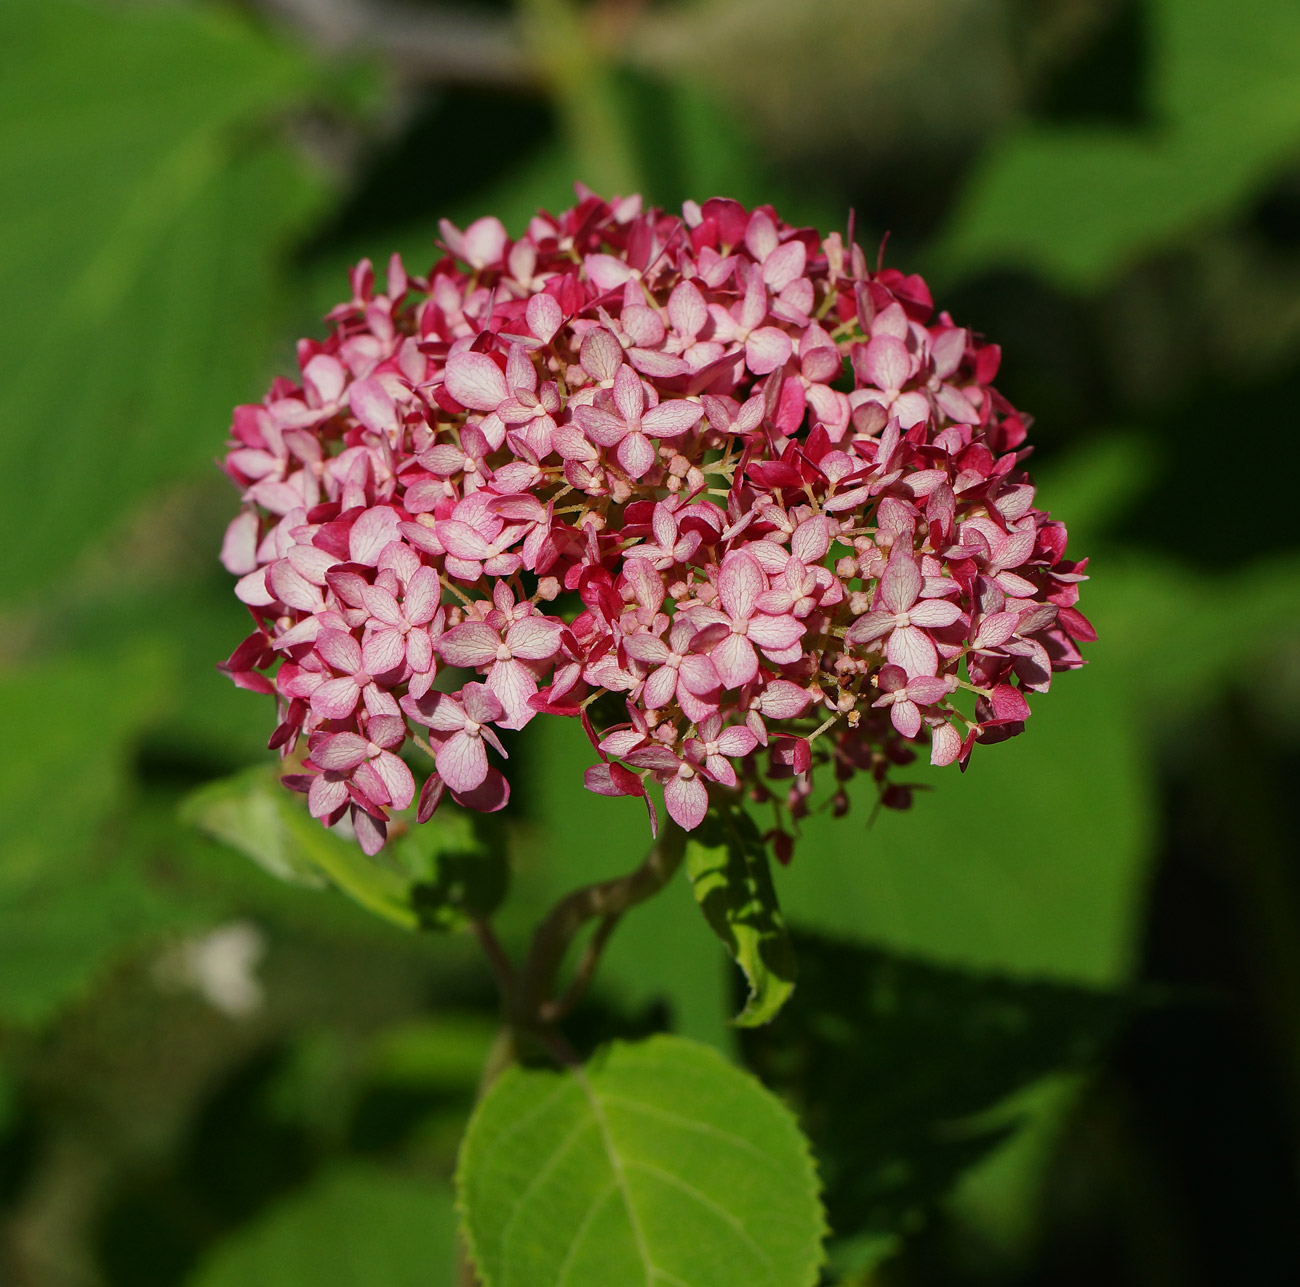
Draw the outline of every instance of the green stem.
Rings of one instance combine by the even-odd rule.
[[[558,973],[571,942],[587,922],[600,917],[609,925],[593,939],[597,956],[621,914],[663,889],[679,869],[685,850],[685,833],[672,820],[666,820],[658,838],[639,867],[623,876],[585,886],[566,896],[553,908],[536,931],[518,991],[519,1018],[536,1021],[553,999]],[[570,1009],[578,997],[566,994],[564,1002]],[[588,977],[594,972],[595,960],[585,969]]]
[[[604,195],[626,195],[641,189],[634,147],[614,73],[595,38],[591,20],[573,0],[519,0],[523,24],[534,59],[552,95],[579,179]]]
[[[561,899],[538,926],[528,958],[517,972],[488,922],[479,919],[471,925],[493,969],[501,992],[504,1022],[493,1043],[481,1075],[476,1098],[480,1101],[496,1080],[518,1057],[521,1038],[540,1043],[560,1065],[574,1067],[580,1063],[578,1055],[554,1026],[577,1003],[591,981],[604,947],[624,912],[663,889],[681,865],[685,849],[685,833],[669,820],[640,866],[628,874],[580,888]],[[554,997],[559,970],[573,940],[587,922],[600,917],[600,923],[586,949],[571,984],[557,1001]],[[457,1287],[479,1287],[478,1276],[462,1233],[458,1243]]]

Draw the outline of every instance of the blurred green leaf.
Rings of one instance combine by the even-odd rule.
[[[1225,6],[1214,0],[1151,0],[1155,126],[1145,131],[1029,126],[995,144],[976,171],[937,255],[944,270],[961,274],[996,265],[1026,265],[1067,286],[1086,289],[1100,286],[1139,258],[1234,210],[1300,143],[1300,10],[1289,0],[1259,0],[1247,6]]]
[[[1110,994],[1061,985],[970,974],[796,931],[795,940],[802,967],[798,1001],[768,1026],[742,1035],[744,1056],[768,1084],[795,1106],[815,1145],[831,1226],[839,1237],[868,1238],[877,1256],[889,1248],[889,1237],[913,1228],[917,1216],[943,1196],[962,1173],[994,1150],[1018,1128],[1015,1114],[996,1110],[1006,1098],[1064,1067],[1076,1067],[1095,1055],[1131,1006]]]
[[[638,1044],[615,1043],[587,1066],[558,1073],[511,1068],[497,1081],[475,1112],[463,1144],[457,1177],[460,1205],[484,1287],[531,1287],[543,1281],[597,1287],[615,1283],[689,1283],[695,1287],[793,1287],[816,1282],[823,1228],[817,1181],[804,1140],[787,1108],[711,1049],[677,1037],[660,1036]]]
[[[433,1287],[454,1282],[456,1224],[451,1195],[439,1185],[355,1165],[337,1167],[307,1189],[276,1206],[249,1227],[226,1239],[188,1281],[190,1287],[359,1287]]]
[[[110,958],[130,942],[168,923],[168,901],[161,892],[147,887],[117,859],[115,820],[130,806],[132,754],[141,731],[166,704],[173,677],[166,651],[146,645],[120,656],[63,658],[0,673],[0,706],[14,731],[0,751],[0,1015],[19,1023],[40,1023],[83,988]]]
[[[1084,605],[1097,622],[1103,641],[1087,650],[1095,659],[1083,672],[1059,676],[1049,694],[1038,697],[1025,734],[1004,744],[977,748],[968,773],[917,764],[897,772],[897,779],[920,786],[910,811],[882,810],[872,822],[875,791],[868,783],[849,784],[854,809],[842,819],[820,811],[803,822],[793,861],[778,877],[782,903],[793,922],[962,965],[1105,983],[1128,975],[1155,827],[1155,786],[1147,743],[1129,702],[1124,660],[1108,649],[1109,614],[1086,592]]]
[[[306,812],[305,803],[279,784],[279,766],[254,769],[200,789],[182,802],[183,817],[208,834],[233,846],[281,878],[304,883],[322,883],[303,876],[316,872],[373,913],[406,929],[416,929],[420,921],[411,905],[409,878],[381,861],[368,858],[355,842],[326,829]]]
[[[721,813],[715,807],[697,833],[688,838],[685,860],[694,891],[705,917],[745,975],[749,991],[743,1011],[732,1021],[740,1028],[768,1023],[779,1011],[794,989],[796,962],[774,889],[766,847],[752,820],[736,809]]]
[[[0,87],[0,271],[8,315],[22,318],[22,342],[8,344],[0,358],[0,468],[22,485],[11,488],[2,529],[8,558],[7,597],[44,587],[52,573],[155,484],[211,459],[233,403],[253,395],[279,293],[274,259],[324,195],[322,184],[279,136],[275,121],[325,84],[309,60],[227,10],[203,5],[110,7],[77,0],[10,0],[0,11],[0,38],[7,60]]]
[[[412,879],[411,900],[422,928],[448,931],[465,928],[470,920],[491,917],[505,896],[509,880],[509,865],[499,820],[444,805],[428,823],[412,827],[393,844],[393,858]]]
[[[303,801],[281,785],[279,765],[249,769],[191,792],[182,805],[183,820],[243,853],[281,880],[318,887],[332,883],[368,910],[402,927],[450,930],[464,927],[470,918],[490,915],[504,895],[509,876],[505,848],[493,823],[446,804],[426,823],[414,826],[410,818],[394,819],[392,842],[373,859],[365,855],[354,841],[326,828],[308,815]]]
[[[368,1070],[372,1079],[384,1084],[418,1088],[458,1089],[473,1088],[478,1081],[499,1025],[488,1016],[470,1012],[460,1013],[442,1013],[387,1029],[372,1044],[367,1057]]]
[[[276,769],[258,766],[201,787],[183,801],[181,819],[247,855],[280,880],[320,888],[328,883],[294,836],[283,810],[285,792]]]

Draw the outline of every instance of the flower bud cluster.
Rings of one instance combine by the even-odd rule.
[[[446,792],[470,809],[497,810],[509,797],[499,730],[519,730],[540,714],[580,718],[595,750],[585,785],[600,794],[644,796],[658,782],[669,815],[687,830],[702,822],[712,789],[743,790],[774,805],[776,853],[785,858],[818,768],[834,775],[833,808],[848,808],[844,784],[859,771],[872,775],[885,805],[906,806],[908,791],[888,779],[925,742],[933,764],[965,763],[974,744],[1016,734],[1055,670],[1078,668],[1091,628],[1075,607],[1084,564],[1065,559],[1066,529],[1034,506],[1034,489],[1021,467],[1028,422],[993,387],[1000,351],[934,310],[922,279],[869,265],[860,247],[722,199],[686,204],[680,217],[580,192],[580,204],[556,217],[540,212],[515,242],[496,218],[441,230],[446,253],[425,278],[410,277],[395,256],[380,291],[368,261],[352,272],[351,298],[328,314],[329,338],[299,343],[300,380],[277,379],[262,403],[238,407],[224,467],[244,499],[222,551],[257,627],[223,666],[239,686],[277,695],[281,718],[270,742],[287,756],[304,736],[308,755],[288,780],[327,826],[348,815],[368,853],[384,844],[389,814],[416,799],[415,779],[399,752],[411,740],[434,757],[416,814],[425,821]]]

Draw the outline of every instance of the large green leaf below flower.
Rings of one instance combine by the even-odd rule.
[[[604,1287],[615,1283],[629,1287],[809,1287],[816,1281],[824,1225],[811,1158],[791,1112],[755,1081],[708,1048],[678,1037],[660,1036],[636,1045],[616,1043],[586,1067],[561,1072],[509,1069],[476,1109],[462,1148],[456,1181],[469,1239],[484,1287]]]

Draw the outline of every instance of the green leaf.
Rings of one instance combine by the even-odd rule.
[[[142,646],[120,656],[67,657],[0,673],[0,707],[14,732],[0,747],[0,1016],[15,1023],[39,1024],[82,991],[117,952],[168,923],[170,906],[161,891],[145,886],[116,851],[117,825],[132,800],[131,759],[139,734],[165,707],[173,678],[168,656],[155,646]]]
[[[698,832],[687,839],[686,864],[696,897],[707,920],[744,973],[750,987],[745,1006],[734,1021],[737,1026],[746,1027],[767,1023],[776,1015],[793,990],[797,966],[774,890],[766,848],[752,820],[739,811],[714,809]]]
[[[357,844],[325,828],[309,816],[302,801],[279,784],[277,767],[251,771],[201,789],[182,804],[183,815],[205,832],[234,846],[282,878],[302,881],[302,873],[317,873],[373,913],[405,929],[416,929],[420,922],[410,903],[410,881],[398,871],[366,856]],[[235,804],[242,789],[244,796],[242,804]],[[274,867],[266,860],[272,854]],[[239,826],[231,825],[236,816]]]
[[[412,879],[411,900],[423,928],[446,931],[466,928],[470,920],[490,917],[505,897],[509,879],[509,865],[501,828],[495,819],[444,805],[427,824],[414,826],[393,844],[393,858]]]
[[[331,883],[370,911],[406,929],[421,928],[447,930],[463,928],[471,917],[489,916],[505,894],[509,865],[502,841],[492,822],[445,804],[428,823],[415,825],[410,818],[393,819],[393,841],[375,858],[367,857],[353,841],[325,828],[308,815],[302,799],[281,786],[277,765],[250,769],[192,792],[182,804],[182,818],[207,834],[239,850],[282,880],[318,887]]]
[[[1271,172],[1287,161],[1300,141],[1300,98],[1294,91],[1300,71],[1300,12],[1290,0],[1265,0],[1243,7],[1227,7],[1214,0],[1153,0],[1153,88],[1158,125],[1148,131],[1027,127],[996,144],[976,171],[938,255],[942,268],[961,273],[996,265],[1026,265],[1069,287],[1099,288],[1137,258],[1190,233],[1247,201]]]
[[[1132,1005],[1109,993],[1062,985],[967,973],[813,935],[795,933],[802,968],[799,1004],[789,1007],[771,1026],[742,1035],[745,1058],[772,1088],[795,1105],[813,1141],[825,1184],[829,1220],[837,1235],[867,1238],[878,1254],[949,1190],[965,1170],[986,1157],[1018,1129],[1015,1115],[997,1110],[1004,1101],[1050,1074],[1091,1060]]]
[[[455,1222],[451,1196],[439,1185],[360,1166],[338,1167],[307,1189],[275,1207],[249,1227],[224,1240],[188,1281],[188,1287],[359,1287],[448,1287],[454,1282]]]
[[[473,1116],[461,1152],[457,1177],[459,1203],[483,1287],[632,1287],[812,1287],[821,1261],[822,1213],[806,1143],[789,1111],[754,1080],[708,1048],[677,1037],[661,1036],[636,1044],[615,1043],[587,1067],[555,1072],[511,1068],[495,1083]]]
[[[0,352],[0,467],[12,480],[3,516],[7,596],[46,587],[52,572],[158,483],[207,464],[221,440],[232,404],[255,395],[280,294],[275,259],[316,208],[325,188],[280,136],[275,122],[325,83],[310,61],[228,10],[203,5],[108,7],[75,0],[11,0],[0,8],[0,44],[7,52],[0,84],[0,277],[6,314],[22,318],[22,339]]]
[[[297,840],[283,811],[285,791],[276,768],[258,766],[206,785],[186,797],[181,806],[181,819],[245,854],[280,880],[320,888],[328,882]]]

